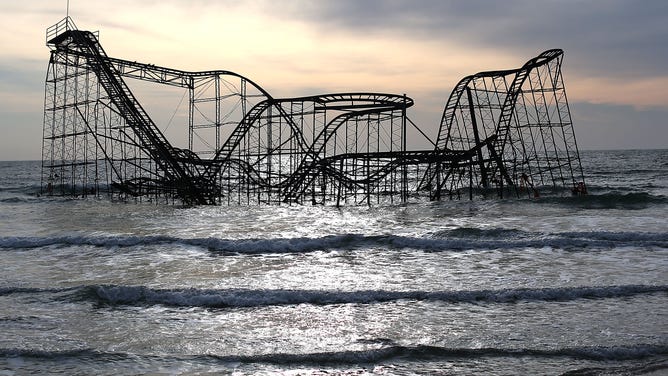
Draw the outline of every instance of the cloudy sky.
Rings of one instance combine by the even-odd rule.
[[[191,71],[221,69],[234,71],[253,80],[276,97],[355,91],[368,91],[407,94],[417,102],[408,115],[428,134],[435,138],[444,104],[454,85],[466,75],[485,70],[515,68],[548,48],[565,49],[563,73],[580,149],[668,148],[668,0],[547,1],[539,0],[456,1],[436,0],[253,0],[70,0],[69,13],[80,29],[99,30],[102,45],[110,56]],[[40,159],[45,76],[49,53],[45,43],[45,29],[66,16],[67,0],[0,0],[0,160]],[[172,102],[165,100],[165,114],[174,111]]]

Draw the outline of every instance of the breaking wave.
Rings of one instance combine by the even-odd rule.
[[[297,354],[291,353],[278,353],[254,355],[196,355],[174,356],[139,355],[122,353],[97,351],[90,349],[82,349],[58,351],[46,351],[26,349],[0,349],[0,357],[17,357],[61,360],[70,358],[106,361],[138,360],[140,358],[168,361],[192,361],[216,363],[251,363],[305,365],[311,364],[330,365],[377,363],[395,359],[412,360],[465,359],[473,358],[514,357],[559,358],[564,357],[582,360],[607,361],[618,361],[635,360],[668,355],[668,346],[663,345],[637,344],[639,345],[606,347],[602,346],[549,349],[514,348],[452,348],[426,345],[406,346],[396,345],[367,350],[326,352]],[[654,368],[667,369],[665,363]]]
[[[631,191],[632,192],[618,191],[574,197],[567,197],[545,196],[536,201],[540,203],[550,203],[577,207],[585,209],[622,209],[626,210],[643,209],[658,205],[668,204],[668,197],[664,195],[645,192]]]
[[[627,246],[650,247],[668,247],[668,233],[620,232],[571,232],[548,234],[533,233],[510,229],[490,229],[461,228],[433,233],[429,236],[419,237],[392,235],[378,235],[346,234],[317,237],[246,239],[194,238],[183,238],[159,235],[153,236],[127,235],[80,235],[45,237],[0,237],[0,248],[23,249],[46,247],[88,246],[111,248],[116,247],[150,246],[169,245],[198,247],[211,252],[243,254],[286,253],[297,253],[330,250],[351,250],[363,248],[414,249],[429,251],[437,251],[493,249],[541,248],[546,247],[572,249],[610,248]]]
[[[350,291],[323,290],[265,289],[159,289],[142,286],[102,285],[91,285],[59,289],[17,288],[7,287],[0,289],[0,296],[14,294],[55,294],[55,300],[82,301],[91,301],[97,304],[118,305],[155,305],[215,308],[238,308],[306,304],[320,305],[343,304],[373,304],[404,300],[423,301],[440,301],[454,304],[469,303],[513,303],[523,301],[570,301],[582,299],[602,299],[628,297],[646,294],[668,294],[668,285],[633,285],[585,287],[539,288],[522,288],[491,290],[453,291],[404,291],[372,290]]]
[[[246,307],[305,304],[325,305],[332,304],[366,304],[388,302],[403,300],[419,300],[442,301],[453,303],[505,303],[521,301],[564,301],[588,298],[614,298],[661,292],[668,293],[668,286],[634,286],[589,287],[542,289],[515,289],[468,291],[386,291],[382,290],[348,291],[288,290],[200,290],[196,289],[168,290],[152,289],[144,287],[112,286],[99,286],[92,288],[96,298],[105,303],[118,304],[158,304],[182,306],[227,307]]]

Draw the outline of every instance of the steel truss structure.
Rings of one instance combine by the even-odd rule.
[[[561,75],[562,50],[547,51],[516,70],[477,73],[460,81],[448,100],[433,150],[408,151],[406,147],[408,126],[417,128],[406,114],[414,101],[404,95],[377,93],[342,93],[293,98],[275,98],[251,80],[228,70],[189,72],[110,57],[103,51],[97,33],[78,30],[69,17],[47,29],[47,45],[51,51],[45,87],[42,163],[42,192],[49,195],[84,196],[105,194],[122,200],[135,199],[191,205],[308,203],[341,205],[403,202],[419,198],[474,197],[511,192],[516,195],[545,186],[573,189],[584,181]],[[130,89],[126,80],[136,80],[181,88],[188,93],[188,148],[173,147]]]
[[[563,51],[559,49],[551,49],[530,60],[519,69],[481,72],[463,78],[455,87],[446,103],[436,143],[436,150],[475,150],[475,155],[458,168],[447,162],[439,161],[431,164],[420,185],[422,189],[430,191],[431,197],[438,199],[446,194],[450,197],[455,194],[460,195],[464,188],[475,188],[484,195],[491,189],[493,194],[503,197],[504,192],[517,196],[526,194],[535,196],[547,188],[567,189],[576,194],[586,194],[586,187],[561,71]]]

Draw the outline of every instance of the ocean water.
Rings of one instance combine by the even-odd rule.
[[[668,150],[581,152],[590,195],[582,197],[429,202],[378,207],[269,206],[232,207],[185,207],[113,202],[103,199],[70,199],[39,196],[40,162],[0,162],[0,375],[27,374],[300,374],[399,375],[422,374],[546,375],[668,374]]]

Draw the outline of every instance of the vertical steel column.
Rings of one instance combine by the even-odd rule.
[[[195,92],[194,94],[195,86],[194,77],[190,76],[192,77],[188,77],[189,104],[189,115],[188,124],[189,130],[188,135],[189,133],[188,145],[190,150],[193,150],[194,128],[194,122],[195,100]]]
[[[469,87],[466,87],[466,91],[468,99],[468,102],[471,119],[473,134],[474,134],[475,146],[477,149],[478,162],[480,167],[481,181],[483,187],[487,189],[488,185],[482,152],[482,147],[479,135],[478,125],[477,124],[471,91]]]
[[[220,119],[221,113],[221,102],[220,83],[221,79],[219,74],[216,74],[214,83],[215,87],[215,148],[214,153],[220,149],[220,137],[221,117]],[[192,146],[190,149],[192,150]]]
[[[407,131],[406,116],[406,107],[407,99],[406,94],[403,94],[403,105],[401,109],[402,126],[401,145],[401,151],[403,155],[407,149],[407,136],[406,129]],[[401,197],[402,203],[405,203],[407,200],[408,180],[407,167],[405,163],[402,166],[402,176],[401,193]]]

